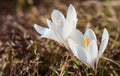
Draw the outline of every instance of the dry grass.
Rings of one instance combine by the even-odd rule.
[[[94,72],[89,68],[88,68],[76,58],[71,55],[64,47],[60,46],[57,42],[47,39],[45,39],[41,38],[39,34],[34,30],[33,25],[35,23],[47,27],[46,20],[48,18],[50,18],[50,15],[53,10],[53,9],[57,9],[61,11],[65,15],[67,8],[69,4],[73,4],[75,7],[77,11],[79,22],[78,20],[77,28],[83,32],[89,27],[93,29],[95,32],[97,36],[98,40],[98,44],[99,46],[101,37],[103,29],[103,28],[107,28],[109,32],[110,36],[109,45],[108,45],[106,50],[104,53],[104,57],[101,58],[99,63],[98,66],[97,72],[97,76],[120,76],[120,2],[119,0],[109,1],[110,0],[103,1],[93,0],[95,1],[73,0],[43,0],[36,0],[33,2],[29,2],[34,0],[3,0],[5,1],[1,1],[0,6],[1,11],[0,12],[0,76],[94,76]]]

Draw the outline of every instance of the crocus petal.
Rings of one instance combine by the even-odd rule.
[[[63,31],[63,38],[66,39],[68,38],[72,31],[72,30],[76,28],[77,20],[77,15],[75,9],[73,5],[70,5],[68,9],[67,16],[66,20],[62,21],[64,22]]]
[[[76,11],[73,5],[70,5],[67,12],[67,20],[70,21],[74,21],[77,17]]]
[[[62,36],[62,30],[63,26],[62,25],[58,26],[57,26],[48,19],[47,18],[47,22],[50,29],[53,30],[53,31],[57,37],[59,37],[61,40]]]
[[[82,43],[83,37],[83,36],[82,32],[76,29],[74,29],[71,34],[70,37],[70,38],[76,42],[78,44]]]
[[[56,36],[60,42],[61,43],[65,41],[62,39],[62,32],[61,28],[62,30],[62,26],[57,26],[48,19],[47,18],[47,22],[49,27],[53,32]]]
[[[59,42],[59,41],[53,32],[53,31],[47,28],[42,27],[37,25],[38,24],[34,24],[34,27],[37,32],[43,36],[40,37],[42,37],[54,40],[58,42]]]
[[[49,20],[47,20],[48,25],[49,27],[53,32],[56,36],[62,46],[66,47],[68,50],[69,48],[67,41],[63,39],[63,34],[62,36],[63,32],[62,30],[63,26],[61,25],[57,26],[53,24],[55,23],[53,23]]]
[[[64,20],[65,20],[65,19],[62,13],[58,10],[54,10],[52,13],[51,17],[54,24],[55,22],[56,25],[60,25],[61,21]]]
[[[98,55],[98,59],[102,56],[103,52],[104,52],[107,45],[108,44],[109,36],[107,29],[104,29],[101,42],[99,51]]]
[[[63,32],[63,38],[66,39],[67,39],[72,32],[73,30],[73,26],[72,28],[71,24],[68,24],[70,23],[66,20],[64,21]]]
[[[76,18],[73,22],[73,28],[76,29],[77,25],[78,18],[77,20]]]
[[[88,28],[85,33],[84,35],[84,39],[89,38],[91,40],[96,40],[97,41],[96,35],[95,34],[93,30],[89,28]]]
[[[86,61],[87,63],[87,56],[85,51],[87,51],[85,49],[73,41],[74,40],[68,39],[68,43],[74,55],[79,59],[85,64],[87,65]]]
[[[36,24],[34,24],[34,27],[35,29],[38,33],[44,35],[42,34],[46,34],[44,33],[50,29],[39,26]]]
[[[94,67],[97,67],[93,65],[95,64],[98,53],[98,48],[96,40],[91,40],[89,46],[87,50],[87,61],[94,70]]]

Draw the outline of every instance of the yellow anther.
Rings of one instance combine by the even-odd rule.
[[[90,39],[84,39],[83,42],[87,48],[88,48],[90,41]]]

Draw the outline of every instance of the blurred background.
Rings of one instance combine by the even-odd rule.
[[[110,36],[110,38],[108,46],[103,55],[103,58],[101,58],[99,63],[98,66],[97,76],[120,76],[120,0],[1,0],[0,3],[0,76],[94,76],[94,72],[90,69],[88,68],[75,57],[70,54],[66,49],[56,42],[52,40],[41,38],[39,34],[37,33],[33,27],[34,24],[37,24],[41,26],[48,27],[46,20],[47,19],[51,19],[51,12],[55,9],[60,10],[66,17],[66,14],[69,4],[73,4],[77,12],[78,19],[77,28],[84,33],[86,29],[86,28],[91,27],[95,32],[97,36],[98,41],[98,45],[100,44],[102,33],[104,28],[107,28],[109,32]]]

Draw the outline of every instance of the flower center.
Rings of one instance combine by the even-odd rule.
[[[87,48],[88,48],[90,41],[90,39],[84,39],[83,42]]]

